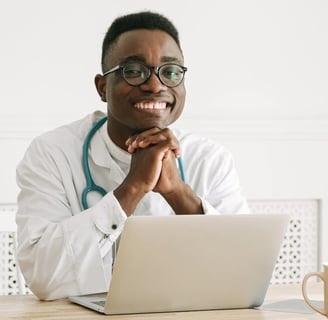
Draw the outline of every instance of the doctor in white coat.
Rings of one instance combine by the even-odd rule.
[[[18,260],[29,288],[41,299],[50,300],[76,295],[107,291],[110,282],[115,241],[119,236],[129,215],[217,214],[248,213],[247,203],[241,193],[238,178],[231,155],[224,147],[205,138],[170,129],[170,125],[176,121],[182,113],[185,101],[184,77],[187,70],[185,66],[177,30],[167,18],[153,12],[141,12],[120,17],[113,22],[104,39],[102,55],[102,74],[95,77],[96,88],[101,98],[107,105],[107,114],[97,111],[80,120],[39,136],[32,143],[17,168],[17,181],[20,188],[17,217],[18,231]],[[86,186],[91,182],[99,186],[98,190],[86,193]]]

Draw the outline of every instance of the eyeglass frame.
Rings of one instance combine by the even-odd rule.
[[[175,63],[167,63],[163,64],[160,66],[150,66],[140,62],[129,62],[122,65],[120,64],[103,73],[103,76],[106,76],[119,70],[121,70],[121,73],[125,82],[132,86],[136,87],[141,85],[147,82],[151,76],[152,72],[154,72],[154,73],[162,84],[170,88],[176,87],[180,85],[183,81],[185,76],[185,72],[189,69],[188,68],[179,64]],[[149,74],[148,77],[146,77],[144,81],[139,84],[133,84],[129,83],[124,74],[124,68],[130,64],[134,64],[135,63],[139,64],[145,67],[149,70]],[[172,65],[177,66],[181,68],[183,72],[183,75],[179,83],[173,86],[168,85],[162,81],[162,80],[159,73],[161,68],[166,66],[168,65]]]

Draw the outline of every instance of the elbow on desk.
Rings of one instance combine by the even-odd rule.
[[[74,280],[68,281],[64,279],[56,278],[49,278],[44,275],[43,276],[39,273],[33,268],[24,268],[24,265],[20,262],[23,266],[21,269],[27,285],[34,295],[40,300],[49,301],[68,297],[68,296],[80,294],[78,287]],[[62,277],[65,278],[65,276]]]
[[[90,268],[90,263],[86,266],[82,262],[77,266],[71,261],[67,257],[53,261],[48,260],[40,253],[38,253],[38,249],[35,247],[27,249],[19,248],[18,260],[19,265],[28,287],[40,300],[45,300],[49,301],[83,294],[97,293],[106,291],[108,287],[105,280],[103,267],[102,263],[97,267],[95,262]]]
[[[76,295],[80,294],[79,287],[72,269],[68,272],[68,268],[64,268],[66,272],[63,272],[62,268],[57,268],[51,263],[47,263],[43,259],[37,258],[38,254],[34,254],[29,251],[19,247],[18,254],[18,264],[28,287],[32,292],[36,296],[41,300],[45,300],[49,301],[67,297],[72,295]],[[61,269],[60,273],[55,270]]]

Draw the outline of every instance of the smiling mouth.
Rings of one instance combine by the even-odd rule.
[[[166,102],[152,101],[148,101],[146,102],[138,102],[133,106],[137,109],[142,110],[140,109],[147,110],[145,109],[152,110],[162,110],[166,109],[167,105],[167,103]]]

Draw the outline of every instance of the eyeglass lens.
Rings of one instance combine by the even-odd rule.
[[[129,63],[123,67],[123,74],[124,78],[130,85],[134,85],[136,86],[141,84],[147,81],[151,74],[151,68],[147,66],[140,63]],[[158,68],[157,72],[155,71],[159,78],[162,83],[167,86],[172,87],[179,85],[183,79],[185,70],[181,66],[174,64],[165,64]]]

